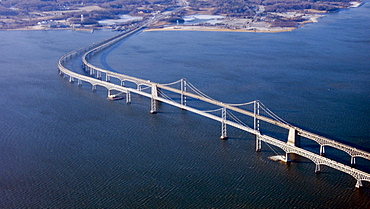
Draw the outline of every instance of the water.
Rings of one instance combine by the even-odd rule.
[[[264,143],[262,153],[254,152],[255,143],[251,135],[232,128],[228,129],[229,141],[220,141],[220,123],[165,105],[159,106],[159,114],[149,114],[149,99],[133,95],[132,104],[126,105],[124,101],[114,102],[106,100],[106,90],[99,88],[96,93],[91,93],[91,86],[86,84],[80,87],[65,80],[57,74],[56,66],[58,58],[67,52],[114,35],[109,31],[98,31],[92,33],[69,31],[1,31],[0,36],[0,79],[1,93],[0,108],[0,206],[4,208],[227,208],[368,208],[370,200],[369,182],[365,182],[366,189],[358,190],[354,189],[355,181],[351,176],[324,166],[320,175],[314,175],[314,164],[303,158],[288,165],[267,159],[275,153]],[[291,32],[274,34],[211,32],[142,32],[127,39],[117,46],[95,58],[94,63],[109,69],[161,83],[166,83],[185,77],[205,93],[221,101],[237,103],[259,99],[277,114],[289,122],[370,151],[369,114],[370,94],[370,50],[369,3],[359,8],[348,10],[320,19],[320,23],[312,24]],[[347,165],[350,158],[344,153],[328,149],[328,156],[338,154]],[[369,169],[369,162],[359,159],[359,168]],[[70,65],[82,73],[77,62]],[[316,148],[308,142],[303,142],[309,147]]]

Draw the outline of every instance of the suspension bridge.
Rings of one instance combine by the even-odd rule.
[[[259,101],[253,101],[241,104],[231,104],[218,101],[206,95],[185,79],[181,79],[175,82],[167,84],[161,84],[150,81],[106,70],[93,65],[88,60],[97,53],[151,24],[155,19],[153,18],[149,23],[147,22],[132,29],[90,46],[75,50],[64,55],[58,60],[58,66],[59,74],[71,82],[76,82],[79,86],[85,83],[89,83],[95,92],[98,86],[106,88],[108,93],[108,98],[114,99],[120,96],[125,97],[127,103],[131,103],[131,94],[141,95],[150,99],[150,113],[156,113],[158,108],[158,102],[165,103],[220,122],[221,126],[221,134],[220,138],[224,140],[228,138],[227,131],[227,127],[231,126],[255,135],[256,145],[256,151],[261,151],[262,147],[262,142],[278,147],[285,152],[285,156],[281,157],[283,161],[290,162],[292,153],[310,159],[315,165],[315,173],[319,173],[323,165],[327,166],[351,175],[356,181],[355,187],[358,188],[362,187],[364,181],[370,182],[370,174],[355,168],[356,158],[362,158],[370,161],[370,153],[319,135],[302,129],[287,123],[276,115],[263,104]],[[347,165],[325,157],[325,147],[331,147],[343,151],[349,155],[350,161]],[[287,136],[281,140],[263,133],[260,128],[261,122],[287,131]],[[64,66],[69,60],[82,55],[82,64],[85,74],[80,74],[68,69]],[[320,148],[316,153],[305,149],[301,147],[301,137],[316,142]],[[203,110],[195,105],[191,105],[189,101],[200,101],[209,106],[215,107],[211,110]],[[248,124],[246,118],[250,119]],[[243,119],[239,119],[240,115]]]

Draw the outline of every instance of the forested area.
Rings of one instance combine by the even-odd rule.
[[[349,6],[349,0],[323,0],[319,1],[315,0],[202,0],[204,1],[196,0],[189,0],[190,4],[194,10],[201,10],[202,8],[213,7],[212,14],[225,14],[231,17],[249,17],[255,15],[259,5],[264,6],[265,12],[281,12],[294,11],[308,9],[312,9],[322,11],[333,11],[337,10],[341,8],[345,8]]]

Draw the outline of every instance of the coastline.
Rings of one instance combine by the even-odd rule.
[[[99,29],[97,28],[73,28],[69,27],[63,28],[50,28],[38,26],[27,26],[22,28],[8,29],[0,29],[0,31],[40,31],[57,30],[70,30],[79,31],[94,32],[92,31]],[[98,28],[101,29],[105,29],[103,28]]]
[[[325,11],[321,11],[312,9],[304,10],[312,14],[308,14],[309,18],[305,21],[299,22],[297,27],[271,27],[267,24],[263,22],[259,22],[255,23],[257,25],[250,25],[246,27],[242,28],[234,28],[236,29],[228,28],[224,28],[219,26],[211,25],[203,26],[205,25],[179,25],[161,26],[152,28],[148,28],[144,30],[145,32],[154,31],[204,31],[227,32],[243,32],[266,33],[272,33],[289,32],[303,26],[308,23],[317,23],[319,18],[324,17],[323,13],[328,13]],[[57,30],[70,30],[90,32],[94,32],[94,30],[105,29],[110,28],[106,27],[69,27],[47,27],[39,25],[33,25],[20,28],[6,29],[0,29],[0,31],[26,31]],[[361,1],[352,1],[347,9],[360,7],[365,3]],[[288,16],[292,14],[283,14],[283,13],[279,16],[286,17],[284,16],[290,17]]]
[[[292,31],[296,29],[295,27],[283,27],[285,28],[279,27],[272,27],[270,28],[266,27],[262,28],[244,29],[231,29],[221,28],[202,26],[168,26],[170,27],[158,28],[153,28],[145,29],[144,32],[157,31],[204,31],[225,32],[244,32],[265,33],[272,33],[287,32]]]

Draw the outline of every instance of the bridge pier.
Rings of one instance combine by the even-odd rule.
[[[78,86],[82,86],[82,80],[78,79]]]
[[[151,88],[151,108],[150,113],[154,114],[155,113],[157,112],[157,102],[155,98],[159,97],[158,96],[158,89],[156,85],[154,83]]]
[[[226,110],[227,111],[225,107],[223,108],[222,109],[222,115],[221,130],[221,135],[220,139],[223,140],[227,140],[228,138],[227,133],[226,118],[227,114]]]
[[[110,82],[110,77],[107,73],[106,76],[106,82]]]
[[[320,173],[321,169],[320,168],[320,164],[316,163],[315,164],[315,173]]]
[[[362,181],[357,179],[357,181],[355,186],[356,188],[360,188],[364,185],[362,185]]]
[[[356,160],[354,156],[351,156],[351,166],[354,167],[356,166]]]
[[[284,163],[285,161],[287,163],[292,161],[292,157],[293,153],[290,153],[286,152]]]
[[[259,135],[255,135],[256,139],[256,152],[260,152],[262,147],[262,142]]]
[[[69,80],[69,82],[72,83],[74,82],[73,76],[72,78],[70,75]]]
[[[95,92],[97,91],[96,86],[97,85],[92,85],[92,91]]]
[[[131,96],[130,91],[127,91],[126,96],[126,103],[129,104],[131,103]]]
[[[325,147],[322,145],[320,145],[320,154],[321,156],[325,156]]]
[[[254,101],[254,113],[253,111],[254,117],[254,130],[255,130],[259,131],[260,127],[260,122],[258,118],[257,119],[257,115],[259,115],[260,111],[260,106],[259,101]],[[262,145],[261,140],[259,135],[255,135],[256,139],[256,152],[260,152],[262,147]]]
[[[298,147],[300,147],[300,136],[298,134],[296,129],[292,127],[289,128],[288,139],[287,144]]]
[[[180,86],[181,90],[181,103],[180,101],[181,105],[187,106],[186,105],[186,95],[185,97],[184,92],[186,92],[187,88],[186,80],[185,79],[181,79],[181,88]]]

